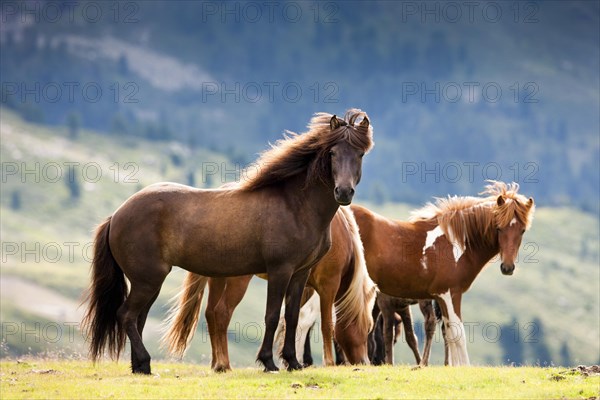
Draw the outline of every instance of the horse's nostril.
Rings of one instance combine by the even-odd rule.
[[[339,196],[339,187],[335,187],[334,190],[334,192],[336,196]]]
[[[353,196],[355,192],[355,189],[351,188],[350,187],[349,194],[351,196]]]

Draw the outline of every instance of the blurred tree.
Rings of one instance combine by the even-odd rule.
[[[184,162],[184,158],[183,157],[180,153],[176,152],[171,152],[169,155],[170,159],[174,166],[178,167],[182,166]]]
[[[81,193],[81,189],[79,181],[77,177],[76,170],[75,166],[69,166],[67,170],[66,180],[65,182],[69,192],[70,199],[73,201],[77,201],[80,197]]]
[[[543,324],[540,318],[536,317],[533,321],[533,325],[537,331],[536,332],[530,344],[531,344],[530,348],[533,356],[537,363],[541,366],[547,366],[552,364],[552,358],[550,350],[547,343],[545,339],[545,332]]]
[[[116,113],[113,117],[111,123],[111,127],[110,129],[111,133],[119,135],[126,134],[129,132],[128,124],[126,118],[120,113]]]
[[[513,316],[510,324],[502,325],[500,331],[503,333],[500,337],[499,342],[504,354],[503,355],[503,361],[507,361],[516,365],[522,365],[524,358],[524,348],[522,339],[519,334],[519,325],[517,319]]]
[[[563,342],[560,349],[561,365],[566,367],[572,365],[572,360],[571,355],[567,341],[563,341]]]
[[[388,192],[385,187],[381,181],[375,181],[371,186],[370,194],[369,198],[377,205],[381,205],[385,203],[389,200]]]
[[[196,186],[195,174],[193,170],[189,170],[187,174],[187,185],[194,187]]]
[[[16,190],[11,193],[11,206],[10,204],[11,209],[16,211],[20,210],[22,205],[21,200],[21,194],[19,190]]]
[[[69,131],[69,138],[73,140],[77,138],[78,137],[81,125],[81,118],[78,112],[71,112],[67,117],[67,124]]]
[[[120,75],[125,76],[129,75],[129,67],[127,58],[125,54],[121,54],[118,60],[118,71]]]

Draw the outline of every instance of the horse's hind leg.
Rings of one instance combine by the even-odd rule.
[[[394,350],[395,328],[401,328],[396,326],[395,309],[392,305],[392,297],[383,295],[379,293],[377,300],[381,313],[381,317],[383,321],[383,344],[385,355],[384,363],[393,365],[393,354]]]
[[[424,317],[424,328],[426,336],[425,341],[424,347],[423,354],[420,365],[423,366],[427,366],[429,361],[432,343],[436,328],[437,322],[432,302],[431,300],[423,300],[419,302],[419,307]]]
[[[151,307],[158,297],[160,290],[156,293],[142,310],[139,315],[137,321],[137,328],[140,335],[141,337],[146,322],[149,311]]]
[[[168,273],[169,269],[160,267],[155,269],[152,273],[146,273],[142,282],[137,276],[130,278],[131,288],[130,292],[124,303],[119,309],[117,314],[120,322],[126,332],[131,344],[131,365],[133,373],[151,374],[150,362],[151,358],[142,341],[142,333],[143,325],[138,327],[138,322],[145,322],[146,317],[150,307],[158,295],[163,282]]]
[[[418,340],[414,331],[410,306],[407,305],[398,310],[398,312],[401,317],[405,332],[405,337],[408,345],[412,351],[415,357],[416,363],[418,366],[421,362],[421,357],[419,353],[418,346]]]
[[[220,288],[221,292],[217,293],[211,304],[209,291],[209,301],[206,312],[207,322],[209,326],[209,332],[213,349],[213,358],[211,365],[215,372],[224,372],[231,369],[228,353],[227,331],[234,310],[238,306],[247,290],[248,286],[253,275],[246,276],[226,278],[224,288]]]
[[[211,363],[211,367],[214,371],[220,353],[219,344],[216,322],[217,316],[215,310],[223,295],[226,286],[227,278],[210,278],[208,282],[208,289],[209,289],[206,309],[205,314],[209,336],[211,343],[212,356]]]
[[[337,289],[330,290],[330,287],[327,286],[319,293],[320,297],[321,319],[321,328],[323,340],[323,366],[331,366],[335,365],[333,354],[333,336],[334,330],[333,313],[334,300]]]

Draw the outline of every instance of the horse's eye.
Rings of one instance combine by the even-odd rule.
[[[336,153],[332,150],[330,150],[329,153],[330,156],[334,156],[335,154]]]
[[[363,157],[365,153],[363,152],[362,151],[359,155],[360,159],[361,158]]]
[[[524,228],[521,232],[521,234],[524,234],[525,233],[525,229]]]

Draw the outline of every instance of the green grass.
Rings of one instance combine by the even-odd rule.
[[[241,369],[225,374],[215,374],[205,366],[181,364],[153,363],[153,376],[142,376],[130,374],[126,363],[102,362],[96,365],[86,361],[60,361],[28,359],[24,361],[4,361],[0,363],[1,379],[0,392],[2,399],[25,398],[199,398],[260,398],[264,399],[303,398],[436,398],[482,399],[587,398],[599,395],[600,376],[585,377],[575,372],[559,368],[463,367],[459,368],[433,367],[414,370],[408,367],[357,367],[309,368],[302,371],[267,374],[256,368]]]

